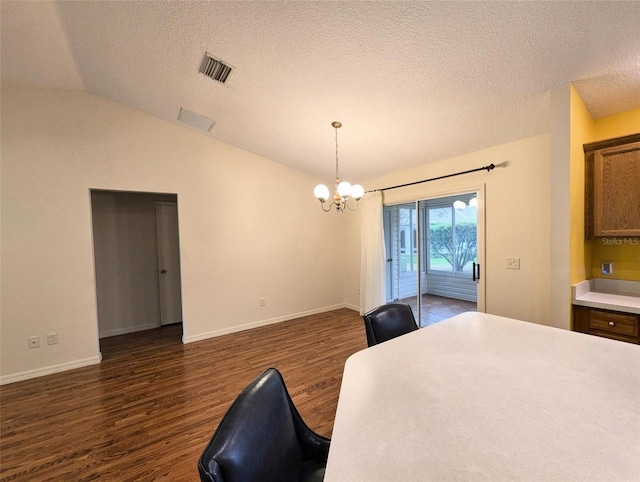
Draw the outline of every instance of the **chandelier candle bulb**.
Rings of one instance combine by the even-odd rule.
[[[352,186],[351,195],[356,201],[362,198],[364,194],[364,187],[358,184],[356,184]]]
[[[315,187],[314,192],[315,197],[321,201],[321,202],[325,202],[329,198],[330,192],[329,194],[329,189],[324,184],[320,184]]]
[[[341,197],[346,199],[350,196],[352,187],[350,183],[346,181],[342,181],[338,186],[337,190]]]

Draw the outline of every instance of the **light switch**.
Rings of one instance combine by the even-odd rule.
[[[516,270],[520,269],[520,258],[518,257],[509,257],[511,258],[507,258],[507,269],[516,269]]]

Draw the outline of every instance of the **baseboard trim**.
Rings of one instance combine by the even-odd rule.
[[[114,329],[99,333],[99,339],[126,334],[152,329],[159,328],[159,325],[156,323],[150,323],[150,324],[130,326],[119,328]]]
[[[349,304],[345,304],[345,306],[344,307],[352,310],[358,312],[360,312],[360,307],[355,305]]]
[[[282,316],[258,321],[212,331],[196,335],[188,336],[183,336],[183,343],[186,344],[238,332],[282,322],[307,316],[313,315],[344,308],[355,309],[348,305],[343,303],[343,304],[334,305],[312,310]]]
[[[101,355],[69,362],[50,366],[3,376],[0,377],[0,385],[3,385],[16,382],[30,379],[61,372],[77,368],[85,367],[90,365],[99,364],[101,360]]]
[[[303,317],[322,313],[344,308],[359,311],[359,307],[349,304],[344,303],[306,311],[254,322],[247,323],[237,326],[230,327],[192,336],[183,336],[182,340],[185,344],[256,328]],[[65,371],[101,363],[101,353],[97,356],[73,361],[12,374],[0,376],[0,385],[12,383],[48,375]],[[141,327],[139,326],[134,329],[113,330],[99,335],[101,338],[140,331]],[[149,328],[155,328],[158,326],[154,324],[149,326]]]

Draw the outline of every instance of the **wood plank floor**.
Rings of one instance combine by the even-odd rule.
[[[102,364],[7,385],[0,388],[0,480],[76,481],[103,480],[132,481],[157,480],[198,481],[196,465],[198,458],[230,404],[244,387],[263,370],[272,366],[280,369],[295,404],[310,427],[326,437],[331,435],[344,364],[349,355],[367,347],[362,318],[354,311],[343,309],[185,345],[181,343],[180,325],[106,339],[101,342]]]

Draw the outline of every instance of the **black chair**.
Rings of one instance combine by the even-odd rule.
[[[198,468],[201,481],[230,482],[258,482],[323,481],[330,440],[315,433],[305,424],[291,399],[281,375],[276,368],[268,368],[243,390],[230,407],[198,461]]]
[[[368,346],[370,347],[389,340],[418,329],[411,307],[409,305],[400,303],[390,303],[378,307],[370,311],[363,316],[364,320]]]

